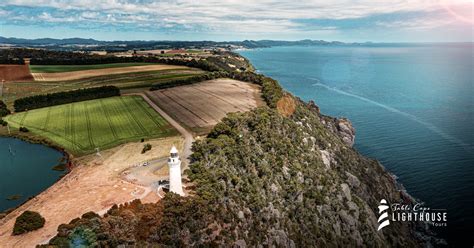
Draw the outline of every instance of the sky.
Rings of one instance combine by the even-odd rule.
[[[104,40],[209,40],[222,41],[271,39],[292,40],[308,39],[353,42],[438,42],[473,41],[474,35],[473,4],[474,0],[314,0],[306,1],[298,0],[164,0],[38,0],[0,0],[0,36],[23,38],[66,38],[77,37]]]

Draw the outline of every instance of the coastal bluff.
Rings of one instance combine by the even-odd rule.
[[[284,247],[415,247],[424,245],[415,235],[413,227],[405,223],[394,223],[383,231],[377,232],[377,207],[381,198],[391,202],[399,202],[404,200],[392,176],[375,160],[363,157],[352,147],[355,132],[349,121],[319,114],[314,103],[306,103],[293,97],[295,107],[292,115],[284,116],[275,108],[265,106],[243,113],[230,114],[214,127],[207,137],[194,143],[190,168],[186,172],[192,184],[188,189],[195,193],[188,197],[180,197],[174,194],[168,194],[157,204],[145,204],[138,201],[112,208],[103,216],[89,215],[58,227],[58,235],[50,241],[50,245],[63,245],[77,235],[77,230],[94,234],[88,242],[101,245],[138,245],[191,246],[210,245],[244,247],[258,245]]]

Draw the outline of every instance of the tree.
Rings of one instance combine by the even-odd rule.
[[[152,146],[152,145],[148,143],[146,144],[145,144],[143,148],[141,153],[143,154],[150,150],[151,150]]]
[[[38,212],[30,211],[25,211],[16,219],[13,230],[13,235],[18,235],[35,230],[36,230],[44,226],[45,222],[45,220]]]

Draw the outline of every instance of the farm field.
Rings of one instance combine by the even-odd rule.
[[[1,64],[0,67],[0,81],[4,80],[8,82],[11,81],[29,81],[33,80],[33,79],[32,75],[31,75],[27,65],[12,65],[14,64],[5,65]]]
[[[176,120],[180,122],[190,129],[197,133],[204,133],[208,131],[230,112],[245,112],[263,104],[260,94],[260,88],[256,85],[240,81],[229,79],[216,79],[190,85],[183,86],[148,92],[146,93],[153,102],[159,106]]]
[[[153,65],[150,63],[112,63],[108,64],[102,64],[80,65],[30,65],[29,67],[31,72],[34,73],[49,73],[66,72],[77,71],[97,69],[116,68],[136,66],[151,65]]]
[[[128,73],[136,72],[155,71],[175,69],[185,69],[188,67],[182,66],[171,65],[161,64],[151,64],[149,65],[134,66],[120,67],[109,68],[95,69],[91,69],[75,71],[71,71],[50,73],[31,73],[36,81],[63,81],[94,77],[108,75]],[[117,63],[116,66],[120,66]],[[73,65],[74,67],[77,65]]]
[[[7,104],[11,105],[14,100],[20,98],[33,95],[51,93],[55,92],[72,90],[81,88],[92,87],[97,87],[107,85],[113,85],[123,89],[143,88],[148,87],[155,83],[166,82],[170,80],[185,78],[202,73],[202,71],[198,69],[189,68],[185,68],[156,71],[139,72],[101,76],[89,78],[68,81],[46,82],[13,82],[4,84],[3,93],[4,100]]]
[[[21,126],[27,127],[33,134],[47,138],[75,155],[82,155],[95,152],[97,147],[101,150],[107,149],[123,143],[139,140],[143,138],[147,139],[164,137],[176,135],[177,131],[157,113],[139,96],[123,96],[86,101],[44,108],[14,114],[6,117],[5,119],[11,127],[17,129]]]

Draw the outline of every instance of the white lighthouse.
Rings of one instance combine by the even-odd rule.
[[[170,151],[170,156],[168,160],[169,170],[170,176],[169,174],[170,186],[170,191],[180,195],[183,196],[184,194],[182,187],[181,174],[181,161],[178,155],[178,151],[174,145]]]

